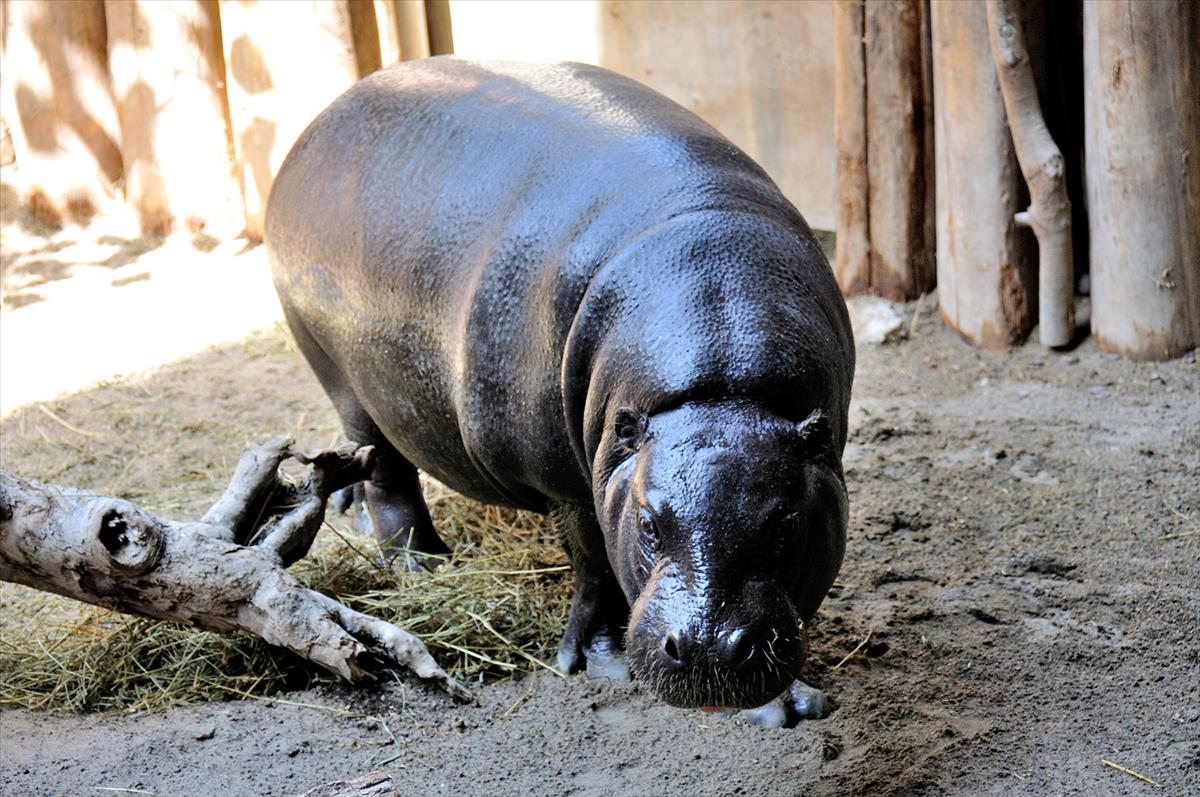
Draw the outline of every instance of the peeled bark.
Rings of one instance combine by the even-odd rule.
[[[118,611],[182,623],[215,632],[246,631],[292,651],[355,684],[373,678],[368,666],[376,660],[407,669],[441,687],[457,699],[470,700],[470,694],[439,667],[419,638],[383,621],[357,612],[330,598],[304,587],[284,569],[307,553],[323,520],[327,499],[333,492],[368,476],[373,466],[373,449],[351,447],[304,457],[286,439],[247,448],[223,497],[198,522],[180,523],[155,517],[126,501],[27,481],[0,471],[0,578]],[[295,485],[279,475],[279,465],[290,456],[312,466],[308,477]]]
[[[1165,359],[1179,356],[1200,344],[1200,81],[1200,5],[1191,0],[1149,3],[1110,0],[1083,3],[1086,187],[1088,202],[1093,333],[1100,347],[1138,359]]]
[[[1068,197],[1064,159],[1050,134],[1041,111],[1035,82],[1020,20],[1012,0],[989,0],[987,6],[989,37],[1017,158],[1029,189],[1031,204],[1026,212],[1016,214],[1016,221],[1033,229],[1039,244],[1038,290],[1040,342],[1047,347],[1061,347],[1070,343],[1074,333],[1074,295],[1071,205]]]

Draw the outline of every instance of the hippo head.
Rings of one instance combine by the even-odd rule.
[[[616,410],[606,438],[611,453],[609,473],[595,499],[610,562],[631,607],[625,642],[631,671],[667,703],[682,707],[752,708],[774,699],[796,679],[806,653],[804,622],[813,616],[834,579],[843,555],[847,502],[839,455],[825,412],[817,409],[800,419],[785,418],[749,401],[691,402],[651,416],[629,409]]]

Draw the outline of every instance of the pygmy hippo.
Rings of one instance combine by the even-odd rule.
[[[728,709],[758,707],[782,695],[759,719],[775,725],[821,709],[795,681],[805,655],[805,625],[821,604],[843,558],[848,503],[841,464],[855,353],[846,309],[826,260],[802,217],[756,163],[694,114],[633,80],[583,64],[475,63],[450,57],[399,64],[366,77],[330,105],[299,138],[279,172],[270,196],[265,235],[277,290],[295,340],[331,398],[351,439],[376,446],[378,464],[363,492],[375,530],[394,547],[431,555],[447,553],[421,496],[419,469],[471,498],[553,515],[574,569],[574,594],[557,661],[563,671],[639,679],[669,705]]]

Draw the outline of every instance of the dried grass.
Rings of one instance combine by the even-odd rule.
[[[566,567],[560,551],[549,543],[542,520],[526,514],[481,507],[434,486],[431,507],[445,536],[457,548],[454,560],[434,573],[409,573],[379,565],[373,541],[328,525],[313,553],[292,569],[302,581],[356,608],[388,620],[419,635],[453,676],[470,682],[502,677],[538,666],[550,655],[562,630],[569,593]],[[5,584],[0,605],[0,705],[69,710],[146,710],[233,696],[266,696],[331,678],[309,663],[246,634],[218,635],[170,623],[126,616]]]
[[[0,424],[0,466],[23,476],[129,498],[151,511],[179,518],[197,518],[222,491],[245,442],[289,434],[313,449],[342,439],[332,409],[281,329],[181,361],[137,380],[121,380],[51,402],[18,410]],[[331,518],[310,556],[291,569],[306,584],[418,634],[448,671],[466,681],[495,678],[536,667],[551,655],[565,621],[569,584],[567,562],[544,520],[534,515],[478,505],[430,481],[425,490],[436,527],[456,553],[450,565],[435,573],[394,573],[376,564],[372,541],[351,531],[347,518]],[[0,705],[69,710],[145,710],[232,696],[263,696],[305,686],[328,676],[296,657],[246,635],[217,635],[174,624],[124,616],[4,583],[0,587]]]

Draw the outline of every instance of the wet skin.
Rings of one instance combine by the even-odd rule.
[[[784,715],[813,702],[812,694],[790,686],[804,661],[803,625],[817,610],[841,563],[847,508],[841,461],[854,361],[848,319],[831,271],[804,221],[757,165],[694,115],[648,89],[605,70],[582,65],[484,65],[439,58],[397,65],[363,80],[318,117],[293,148],[272,188],[265,236],[281,303],[295,338],[333,401],[351,439],[378,447],[377,467],[364,490],[374,529],[396,549],[444,553],[416,480],[419,469],[475,499],[552,514],[574,566],[575,592],[558,659],[562,670],[643,679],[661,699],[678,706],[750,707],[784,694]]]

